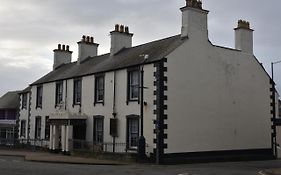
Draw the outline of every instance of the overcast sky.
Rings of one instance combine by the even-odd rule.
[[[180,33],[181,25],[181,13],[179,8],[185,6],[185,0],[72,0],[0,0],[0,86],[0,96],[4,94],[6,91],[23,89],[42,76],[52,70],[53,58],[53,51],[57,46],[58,43],[71,45],[69,49],[73,51],[73,61],[77,60],[77,43],[81,38],[82,35],[89,35],[94,36],[96,42],[100,44],[99,49],[99,54],[105,53],[109,52],[109,45],[110,41],[109,32],[113,30],[115,24],[124,24],[130,26],[130,32],[134,33],[133,44],[136,45],[155,40],[171,36]],[[280,21],[281,13],[280,9],[281,1],[277,0],[237,0],[233,1],[225,0],[203,0],[203,5],[204,9],[209,10],[209,37],[212,43],[219,45],[230,47],[234,47],[234,33],[233,28],[236,27],[238,19],[244,19],[251,22],[251,27],[255,30],[254,35],[254,51],[256,56],[263,64],[267,71],[270,72],[270,62],[274,61],[281,60],[281,25]],[[281,64],[275,64],[275,75],[279,90],[281,93]]]

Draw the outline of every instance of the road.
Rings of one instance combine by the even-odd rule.
[[[247,162],[214,163],[204,164],[175,165],[164,166],[150,165],[138,165],[116,166],[83,165],[63,164],[41,163],[24,161],[24,159],[19,157],[10,157],[0,156],[0,175],[67,175],[145,175],[211,175],[258,175],[261,170],[271,168],[277,168],[281,167],[281,161],[269,161]]]

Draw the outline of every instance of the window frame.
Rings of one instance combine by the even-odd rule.
[[[45,138],[44,136],[45,140],[51,139],[50,138],[50,125],[49,116],[46,116],[45,119]]]
[[[95,75],[95,98],[94,105],[99,104],[99,103],[104,105],[105,93],[105,75],[103,74],[97,74],[99,75]],[[100,92],[102,92],[102,99],[99,99]],[[102,86],[100,86],[100,81],[98,80],[102,80],[103,82]]]
[[[41,108],[42,109],[43,95],[43,85],[39,85],[37,86],[36,99],[36,108]]]
[[[63,87],[64,89],[63,85],[63,81],[58,81],[60,82],[56,82],[55,98],[55,105],[56,107],[62,104],[63,102],[63,94],[64,90]]]
[[[35,133],[34,138],[35,139],[41,139],[41,135],[42,125],[42,120],[41,116],[36,116],[35,119],[35,130],[34,135]]]
[[[26,138],[26,120],[21,120],[20,125],[21,129],[20,127],[20,137],[22,137]]]
[[[127,119],[126,124],[127,122],[126,129],[126,146],[128,150],[137,150],[138,146],[138,140],[140,136],[140,119],[139,115],[130,115],[126,117],[128,118]],[[134,133],[131,131],[132,129],[130,125],[133,123],[131,122],[137,122],[136,127],[137,125],[137,129],[136,133]],[[137,144],[133,144],[132,140],[133,138],[132,139],[132,134],[137,135],[133,137],[137,139],[135,141],[136,143]]]
[[[22,104],[21,109],[27,109],[27,98],[28,94],[27,93],[23,93],[22,96],[22,101],[21,106]]]
[[[137,101],[139,104],[140,96],[140,68],[138,67],[133,68],[127,69],[127,105],[128,103],[129,102]],[[134,77],[133,74],[133,73],[137,73],[138,83],[139,84],[133,84],[133,82],[132,78]],[[133,88],[137,89],[137,97],[132,97],[133,89]]]
[[[94,144],[102,144],[104,141],[104,116],[96,115],[98,116],[93,116],[93,138]],[[102,123],[102,127],[101,130],[96,130],[98,129],[97,126],[97,122],[101,122]],[[99,140],[99,136],[101,135],[101,140]]]
[[[82,97],[82,79],[80,78],[76,78],[78,79],[74,79],[73,82],[73,106],[76,105],[80,105],[81,107]],[[76,87],[79,86],[75,84],[79,82],[80,82],[80,87]],[[79,100],[78,102],[78,98],[79,96]]]

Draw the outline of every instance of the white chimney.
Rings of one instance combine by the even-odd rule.
[[[242,51],[243,52],[251,54],[253,54],[253,31],[255,31],[250,28],[250,23],[246,21],[242,20],[239,20],[238,23],[238,27],[234,29],[235,31],[235,48]]]
[[[182,24],[181,35],[184,39],[185,37],[192,38],[199,38],[208,39],[208,25],[207,16],[209,11],[202,9],[202,1],[200,0],[186,0],[186,6],[180,9],[182,12]]]
[[[66,46],[64,45],[58,44],[58,48],[52,51],[54,51],[54,59],[53,70],[54,70],[60,66],[64,64],[66,64],[71,63],[72,55],[72,51],[69,50],[69,46],[67,44]]]
[[[94,42],[94,38],[89,36],[87,36],[83,35],[81,41],[78,42],[78,59],[77,63],[79,64],[84,60],[89,57],[93,57],[97,56],[98,48],[99,44],[95,43]]]
[[[110,31],[111,37],[111,45],[110,54],[111,56],[115,54],[120,51],[120,50],[124,48],[128,48],[132,47],[132,38],[133,34],[131,33],[129,33],[129,28],[126,26],[125,28],[124,25],[120,25],[116,24],[115,26],[115,30],[111,32]]]

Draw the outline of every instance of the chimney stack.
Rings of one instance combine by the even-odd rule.
[[[188,37],[189,38],[195,38],[196,36],[196,39],[200,38],[204,39],[208,39],[208,31],[207,16],[209,11],[203,9],[202,6],[202,1],[200,0],[186,0],[186,6],[181,8],[182,14],[182,30],[181,34],[182,38]]]
[[[93,57],[97,56],[98,48],[99,44],[95,43],[94,42],[94,38],[92,37],[83,35],[81,41],[77,42],[78,44],[78,59],[77,63],[79,64],[85,60],[85,59],[89,57]]]
[[[54,57],[53,70],[54,70],[60,66],[64,64],[66,64],[71,63],[72,53],[73,52],[69,50],[69,46],[67,44],[66,46],[64,45],[58,44],[58,48],[53,50],[54,52]]]
[[[110,31],[111,37],[111,45],[110,54],[111,56],[115,54],[121,50],[123,48],[128,48],[132,47],[132,40],[133,34],[129,32],[129,27],[122,25],[116,24],[115,26],[115,30],[111,32]]]
[[[248,21],[242,20],[240,20],[239,19],[237,28],[233,29],[235,30],[235,48],[242,51],[243,52],[251,54],[253,54],[253,31],[255,31],[250,28],[250,24]]]

